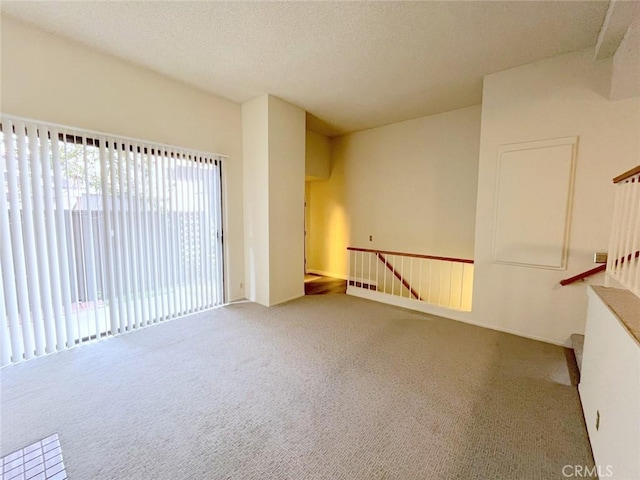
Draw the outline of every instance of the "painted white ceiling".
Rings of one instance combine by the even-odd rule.
[[[495,1],[441,2],[204,2],[159,1],[136,2],[25,2],[1,1],[1,11],[42,28],[240,103],[269,92],[308,111],[308,127],[323,134],[336,135],[481,103],[483,75],[595,45],[609,3],[605,1],[591,2],[543,1],[539,2]]]

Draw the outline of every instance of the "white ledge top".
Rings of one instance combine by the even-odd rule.
[[[623,326],[630,334],[640,347],[640,299],[631,292],[627,290],[600,286],[591,286],[592,289],[618,318]]]

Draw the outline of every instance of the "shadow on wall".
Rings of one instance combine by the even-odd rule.
[[[329,219],[325,238],[326,246],[325,250],[327,257],[325,261],[329,272],[346,275],[347,261],[347,248],[349,240],[349,229],[348,231],[349,220],[343,206],[335,205],[329,213]]]

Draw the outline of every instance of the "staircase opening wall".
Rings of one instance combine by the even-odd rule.
[[[626,315],[618,317],[615,311],[633,312],[633,307],[640,303],[637,299],[618,295],[610,295],[601,288],[588,289],[588,303],[584,352],[579,389],[584,416],[596,464],[608,467],[612,474],[609,478],[622,479],[640,478],[640,412],[640,345],[623,323],[633,319]]]
[[[594,251],[607,251],[613,208],[614,190],[611,178],[635,166],[640,158],[640,97],[616,101],[609,100],[612,59],[593,62],[593,50],[586,50],[557,57],[486,76],[484,80],[475,239],[475,264],[473,302],[473,322],[489,327],[566,346],[572,333],[583,333],[586,314],[586,294],[584,282],[560,288],[557,283],[563,278],[593,267],[592,258]],[[498,186],[499,152],[505,145],[549,140],[578,136],[573,194],[565,269],[551,269],[494,262],[496,207]],[[593,283],[602,283],[601,275],[588,280]]]

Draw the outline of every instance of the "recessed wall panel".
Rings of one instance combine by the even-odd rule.
[[[565,269],[566,263],[577,136],[558,139],[500,146],[499,153],[493,256],[495,262],[550,269]]]

